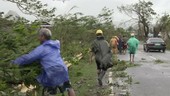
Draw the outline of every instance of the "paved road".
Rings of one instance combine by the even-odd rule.
[[[133,77],[133,83],[130,87],[130,96],[170,96],[170,51],[166,51],[166,53],[155,52],[151,52],[147,53],[143,51],[142,44],[141,46],[140,44],[139,49],[135,57],[135,63],[137,64],[141,64],[141,66],[131,68],[127,69],[128,74]],[[129,58],[128,54],[124,55],[118,55],[119,59],[124,60],[129,60]],[[165,63],[160,63],[156,64],[155,61],[156,60],[160,60],[164,62]]]

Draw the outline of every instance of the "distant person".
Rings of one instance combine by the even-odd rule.
[[[135,38],[135,34],[133,33],[131,33],[131,37],[130,38],[127,42],[129,54],[130,54],[130,63],[134,64],[132,63],[134,63],[134,58],[137,48],[138,48],[139,40]]]
[[[122,47],[123,54],[126,54],[127,46],[127,37],[125,36],[124,35],[122,41],[123,49]]]
[[[118,38],[118,48],[119,54],[122,54],[122,47],[123,49],[122,39],[120,35]]]
[[[110,41],[110,46],[112,50],[113,54],[117,54],[118,48],[118,37],[117,36],[113,36]]]
[[[68,91],[68,96],[75,96],[75,93],[71,86],[69,79],[68,72],[68,70],[60,54],[60,43],[58,40],[56,41],[51,40],[51,37],[52,35],[50,30],[45,28],[41,28],[39,31],[39,36],[38,38],[41,44],[32,51],[30,53],[23,55],[12,62],[12,63],[17,64],[21,66],[27,64],[29,64],[37,60],[40,60],[41,65],[43,70],[41,74],[37,77],[37,81],[44,87],[45,94],[42,95],[45,96],[49,96],[53,95],[54,96],[56,93],[56,88],[61,87],[63,88],[63,91],[66,90]]]
[[[92,43],[91,49],[92,53],[95,57],[95,59],[97,67],[98,73],[97,71],[98,77],[98,82],[101,87],[103,85],[102,80],[108,68],[109,67],[104,65],[107,65],[104,63],[111,62],[108,60],[111,60],[112,56],[111,50],[109,44],[104,38],[102,30],[97,30],[96,33],[96,38]]]

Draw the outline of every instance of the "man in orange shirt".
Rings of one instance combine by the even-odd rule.
[[[117,54],[118,48],[117,49],[118,41],[118,37],[117,36],[113,36],[110,41],[110,44],[113,54]]]

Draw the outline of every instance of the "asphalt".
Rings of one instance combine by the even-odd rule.
[[[129,68],[126,70],[128,74],[132,77],[133,83],[129,87],[130,96],[170,96],[170,51],[166,51],[165,53],[153,51],[151,52],[144,52],[143,49],[142,45],[140,45],[138,50],[135,56],[135,64],[140,64],[140,66]],[[128,53],[125,55],[120,55],[117,57],[121,60],[129,61],[129,57]]]

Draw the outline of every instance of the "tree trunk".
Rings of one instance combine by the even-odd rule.
[[[158,27],[154,27],[153,32],[154,32],[153,36],[156,37],[158,37],[159,31],[160,33],[160,28]]]
[[[148,36],[149,31],[149,27],[148,24],[144,23],[143,24],[144,28],[143,26],[145,35],[146,39]]]
[[[149,31],[149,27],[147,23],[146,30],[147,30],[146,33],[146,37],[148,37]]]
[[[170,39],[170,37],[168,31],[166,31],[167,38]]]
[[[138,29],[139,27],[138,32],[138,37],[140,40],[144,38],[142,38],[143,36],[141,29],[140,20],[138,23]]]

